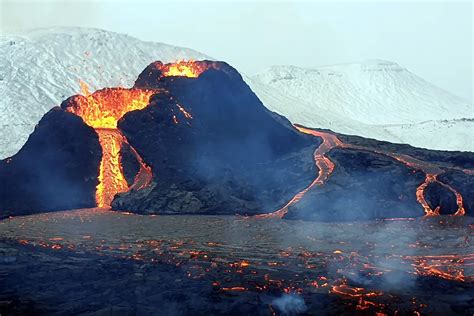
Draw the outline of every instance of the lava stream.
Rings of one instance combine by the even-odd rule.
[[[366,151],[383,155],[390,157],[402,163],[413,170],[420,170],[426,174],[425,181],[416,189],[416,196],[417,200],[422,206],[425,212],[425,216],[429,216],[440,215],[440,208],[439,206],[433,210],[429,205],[424,196],[424,192],[430,183],[436,182],[450,191],[456,196],[457,210],[453,215],[456,216],[461,216],[465,215],[465,210],[463,206],[463,198],[461,194],[453,188],[437,179],[438,175],[445,171],[437,165],[429,162],[425,162],[404,154],[398,154],[342,142],[335,134],[310,129],[295,125],[294,126],[297,130],[303,133],[322,138],[324,142],[314,151],[314,159],[319,171],[318,177],[307,187],[298,193],[285,205],[277,211],[267,214],[256,215],[257,218],[269,218],[273,217],[282,218],[288,212],[288,208],[302,199],[305,194],[312,188],[317,185],[323,185],[332,173],[336,165],[325,155],[332,149],[336,147]],[[463,172],[470,174],[474,171],[462,169]]]
[[[319,173],[317,177],[311,184],[301,191],[296,194],[287,204],[277,211],[267,214],[257,215],[257,218],[264,218],[275,217],[282,218],[288,211],[289,206],[300,201],[304,194],[316,185],[323,185],[329,177],[333,171],[335,166],[333,162],[329,158],[325,156],[328,151],[335,147],[342,145],[341,141],[334,135],[305,128],[295,125],[295,128],[300,132],[322,138],[323,142],[314,152],[314,160],[319,170]]]
[[[425,180],[416,190],[416,196],[417,200],[422,206],[425,212],[425,216],[431,216],[440,215],[440,207],[435,208],[435,210],[432,210],[425,198],[424,196],[424,192],[426,188],[431,183],[436,181],[436,175],[432,174],[426,174],[426,176]]]
[[[143,160],[137,152],[128,142],[125,136],[117,129],[117,121],[130,111],[142,109],[148,105],[151,95],[160,92],[156,90],[129,89],[119,88],[108,88],[99,90],[90,95],[87,85],[81,81],[81,89],[84,96],[80,95],[73,97],[66,110],[81,117],[86,124],[94,128],[98,135],[100,144],[102,148],[102,158],[100,164],[98,179],[99,183],[96,188],[96,202],[98,207],[109,207],[115,195],[130,189],[140,189],[146,187],[151,183],[152,177],[151,169],[144,164]],[[133,184],[129,187],[124,175],[120,157],[120,150],[125,142],[129,145],[140,167]]]
[[[102,159],[100,164],[99,183],[96,189],[96,200],[97,206],[102,207],[110,206],[115,194],[126,191],[128,188],[127,180],[126,182],[120,162],[120,150],[125,138],[118,129],[96,129],[102,149],[103,153]]]

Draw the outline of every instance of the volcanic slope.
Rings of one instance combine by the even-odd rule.
[[[146,210],[151,212],[240,214],[271,212],[309,181],[316,172],[310,154],[321,141],[300,133],[284,118],[266,109],[235,69],[222,62],[194,61],[168,64],[154,62],[144,70],[133,88],[105,88],[90,94],[72,96],[46,114],[19,153],[3,161],[0,169],[1,183],[11,183],[0,188],[0,209],[12,215],[56,210],[62,206],[66,208],[93,206],[109,207],[115,195],[133,196],[127,199],[121,198],[111,204],[119,208],[140,196],[130,211],[142,212]],[[77,188],[85,198],[82,204],[65,200],[53,205],[47,204],[49,198],[54,202],[55,186],[65,190],[65,197],[73,194]],[[59,180],[43,184],[41,175],[49,174],[64,176],[64,186]],[[57,116],[68,118],[72,116],[75,120],[66,132],[54,133],[68,127],[67,123],[53,118]],[[46,204],[42,204],[35,200],[21,200],[31,192],[37,193]],[[84,138],[80,147],[76,140],[81,134]],[[68,170],[77,165],[86,165],[83,169]],[[58,161],[52,158],[63,156],[66,161]],[[89,132],[75,135],[74,130]],[[28,159],[37,161],[29,165]],[[65,181],[72,177],[70,185]]]

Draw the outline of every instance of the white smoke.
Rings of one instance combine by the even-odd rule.
[[[283,294],[282,296],[273,300],[271,304],[274,307],[283,315],[295,315],[303,313],[308,309],[302,297],[296,294]]]

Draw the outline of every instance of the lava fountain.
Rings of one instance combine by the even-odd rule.
[[[74,97],[72,105],[67,107],[68,111],[81,117],[87,125],[93,127],[99,136],[99,140],[103,153],[100,165],[99,180],[96,190],[96,202],[98,207],[109,207],[116,193],[124,192],[129,189],[120,160],[120,150],[123,144],[128,142],[117,127],[117,122],[125,114],[131,111],[143,109],[148,105],[151,95],[159,91],[151,90],[116,88],[108,88],[97,91],[91,94],[88,89],[86,84],[81,81],[81,91],[83,95]],[[141,187],[150,183],[152,175],[151,169],[144,164],[143,161],[136,151],[130,146],[132,151],[140,165],[140,169],[135,179],[135,183],[138,179],[147,179],[142,181]]]
[[[163,92],[159,89],[117,88],[106,88],[90,93],[86,82],[80,81],[81,95],[73,97],[66,110],[81,117],[87,125],[93,127],[98,134],[103,153],[102,159],[100,164],[99,183],[96,189],[96,202],[98,207],[109,207],[116,193],[124,192],[130,189],[142,189],[151,183],[152,176],[151,169],[144,164],[143,160],[132,146],[130,147],[140,167],[133,184],[129,187],[124,175],[120,159],[120,150],[123,144],[128,142],[126,138],[117,127],[118,120],[131,111],[144,109],[149,103],[151,95]],[[216,64],[212,62],[186,61],[179,61],[175,63],[164,64],[160,62],[154,63],[161,71],[164,77],[183,77],[196,78],[203,72],[210,68],[217,68]],[[182,106],[178,105],[178,109],[189,119],[193,117]],[[178,123],[175,116],[174,121]]]

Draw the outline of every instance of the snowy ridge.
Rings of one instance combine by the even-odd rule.
[[[472,105],[425,81],[395,63],[383,61],[371,61],[363,63],[331,66],[309,69],[290,66],[276,66],[254,76],[243,76],[251,88],[269,109],[285,116],[293,122],[312,127],[328,128],[335,131],[426,148],[452,150],[474,151],[474,126]],[[20,149],[38,121],[50,109],[66,98],[79,92],[79,81],[83,80],[94,90],[106,87],[122,86],[131,87],[140,72],[150,63],[157,60],[168,62],[184,59],[213,59],[208,56],[190,49],[160,43],[144,42],[130,36],[96,29],[78,28],[49,28],[18,35],[0,36],[0,52],[3,57],[0,62],[0,159],[13,155]]]
[[[474,117],[473,105],[431,84],[395,63],[386,61],[375,60],[362,63],[345,64],[309,69],[291,66],[274,66],[254,76],[246,78],[248,83],[267,106],[275,111],[288,117],[292,122],[314,127],[328,128],[338,132],[357,135],[399,143],[406,143],[419,147],[444,150],[474,151],[474,121],[469,119]],[[284,94],[285,98],[275,96]]]
[[[347,64],[310,69],[288,66],[274,66],[263,72],[252,77],[252,79],[277,89],[283,93],[300,99],[323,108],[328,111],[367,124],[410,124],[429,120],[448,119],[459,119],[473,116],[473,105],[429,83],[393,62],[376,60],[362,63]]]

